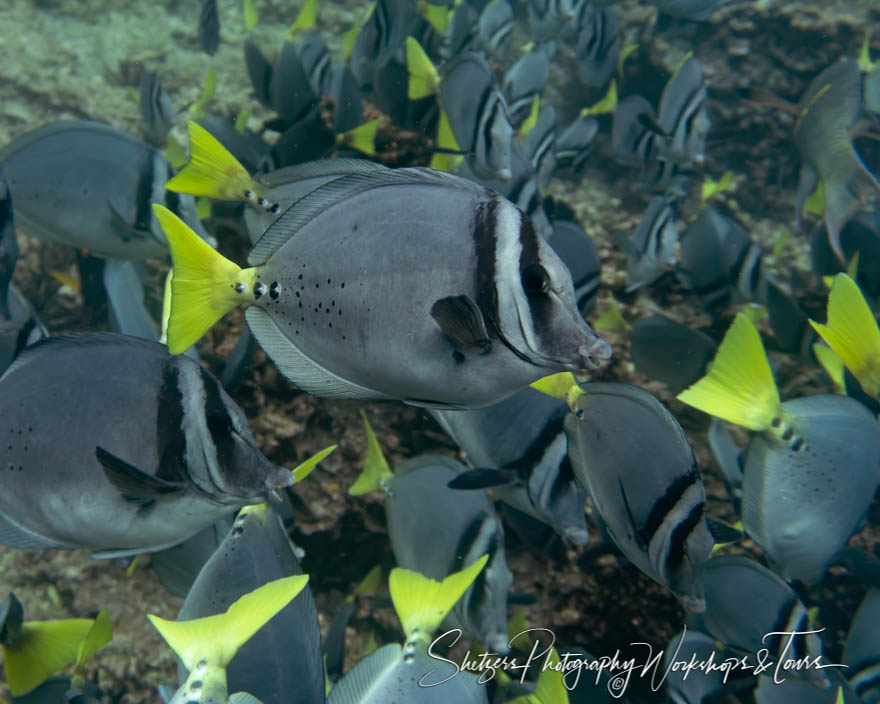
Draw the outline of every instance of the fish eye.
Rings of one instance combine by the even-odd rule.
[[[549,289],[550,279],[548,272],[541,266],[537,264],[531,264],[524,269],[521,274],[521,280],[523,288],[528,296],[535,297],[545,295]]]

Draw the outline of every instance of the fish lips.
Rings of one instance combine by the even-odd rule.
[[[272,503],[278,504],[283,501],[280,491],[285,488],[291,486],[297,482],[292,471],[267,462],[268,466],[268,472],[264,483],[266,492],[265,497]]]
[[[611,358],[612,354],[612,349],[609,343],[601,337],[594,335],[592,341],[579,345],[578,352],[583,368],[593,371],[600,367],[598,360],[606,360]]]

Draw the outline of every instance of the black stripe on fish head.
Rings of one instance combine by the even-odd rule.
[[[491,112],[496,107],[490,103],[493,96],[493,84],[489,81],[479,96],[476,110],[474,114],[474,123],[468,151],[476,152],[475,156],[480,163],[488,164],[487,158],[488,146],[491,141]]]
[[[180,384],[179,366],[176,358],[170,356],[162,363],[160,387],[157,398],[156,439],[158,466],[156,472],[158,478],[171,482],[188,482],[198,494],[208,495],[191,474],[187,458],[187,435],[183,429],[185,418],[184,400]]]
[[[667,515],[672,512],[684,496],[688,489],[699,481],[699,475],[693,466],[690,471],[677,476],[667,488],[663,495],[655,501],[644,523],[639,530],[640,539],[644,545],[648,544],[659,529]]]
[[[135,195],[135,219],[133,225],[135,230],[142,232],[151,232],[152,214],[152,199],[154,191],[154,182],[157,177],[155,170],[155,160],[151,149],[144,149],[141,161],[138,180]]]
[[[219,470],[225,475],[236,468],[239,461],[237,443],[233,434],[238,431],[230,410],[224,399],[219,384],[215,378],[203,368],[199,368],[205,392],[205,419],[211,438],[216,449],[216,460]],[[227,487],[221,486],[222,481],[218,478],[212,478],[219,491],[228,490]]]
[[[781,653],[786,643],[786,638],[780,634],[788,630],[789,625],[795,612],[802,606],[796,596],[792,595],[784,600],[777,612],[776,618],[771,628],[768,629],[768,634],[772,633],[776,635],[768,635],[763,645],[771,652]]]
[[[476,258],[475,277],[475,302],[485,318],[487,332],[490,339],[497,339],[498,335],[496,325],[498,318],[498,303],[496,287],[496,272],[495,268],[497,241],[497,213],[499,205],[499,196],[493,192],[487,191],[487,198],[479,201],[474,215],[472,235]]]

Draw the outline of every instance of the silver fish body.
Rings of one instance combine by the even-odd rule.
[[[626,253],[628,260],[627,283],[627,293],[651,284],[676,266],[676,247],[679,238],[669,200],[661,195],[651,200],[631,238],[617,231],[613,231],[616,241]]]
[[[536,123],[531,131],[527,134],[524,145],[526,153],[535,171],[539,183],[543,188],[548,185],[556,168],[556,111],[552,105],[547,105],[541,109]]]
[[[745,529],[788,577],[812,584],[821,580],[827,568],[854,531],[870,505],[880,477],[880,429],[871,412],[856,400],[837,395],[820,395],[784,402],[783,411],[791,417],[791,433],[782,441],[765,435],[754,436],[745,457],[742,518]]]
[[[318,617],[311,590],[307,587],[241,647],[225,670],[229,691],[246,691],[264,704],[323,704],[325,697],[322,650]],[[240,597],[273,580],[303,574],[279,516],[267,505],[245,508],[238,516],[221,544],[201,569],[178,614],[177,621],[183,621],[223,613]],[[186,682],[189,673],[180,665],[179,684]]]
[[[582,386],[586,392],[581,419],[570,413],[564,421],[569,444],[569,455],[575,475],[588,490],[595,509],[601,516],[614,540],[625,556],[647,575],[675,593],[689,610],[698,611],[705,607],[700,571],[715,545],[706,520],[705,492],[692,450],[680,425],[664,406],[646,391],[630,385],[593,382]]]
[[[318,32],[310,32],[305,38],[299,47],[299,56],[316,96],[322,96],[329,93],[331,76],[331,56],[325,42]]]
[[[589,541],[585,518],[586,491],[575,479],[567,453],[567,441],[563,428],[563,420],[568,410],[564,404],[531,388],[527,388],[498,404],[473,411],[452,411],[432,410],[431,414],[460,447],[465,451],[473,467],[517,470],[518,480],[511,485],[492,486],[493,492],[503,501],[549,525],[561,536],[575,545],[584,545]]]
[[[461,628],[466,636],[478,640],[495,652],[507,652],[507,594],[514,578],[505,561],[503,527],[487,495],[482,492],[464,492],[448,488],[447,484],[465,471],[465,467],[451,458],[440,455],[422,455],[406,461],[396,468],[394,478],[387,483],[386,514],[391,545],[398,565],[438,580],[468,566],[488,552],[489,560],[484,570],[452,610],[446,621],[452,627]]]
[[[700,164],[704,161],[705,144],[710,125],[710,121],[706,107],[707,92],[700,65],[695,58],[689,57],[664,87],[658,107],[658,120],[668,137],[664,152],[667,158],[678,164],[693,162]]]
[[[23,548],[60,547],[88,548],[107,554],[131,554],[161,549],[179,543],[241,506],[266,500],[279,487],[293,484],[291,473],[270,463],[256,446],[243,413],[206,371],[184,356],[170,356],[162,344],[114,334],[94,333],[53,337],[27,348],[0,379],[0,422],[7,447],[4,456],[4,490],[0,499],[0,543]]]
[[[599,123],[595,118],[588,116],[578,118],[569,125],[558,130],[555,145],[556,170],[555,175],[576,176],[582,172],[594,140],[599,128]]]
[[[136,259],[167,256],[168,248],[164,235],[150,209],[151,203],[161,203],[180,216],[199,234],[205,234],[196,216],[194,198],[165,190],[164,184],[173,174],[173,169],[161,153],[145,142],[117,128],[91,121],[57,121],[22,134],[0,150],[0,160],[15,202],[17,223],[22,233],[111,257]]]
[[[374,71],[385,65],[403,45],[407,36],[412,33],[419,17],[414,4],[406,0],[378,0],[369,16],[361,28],[354,45],[350,60],[352,69],[362,88],[372,87]]]
[[[586,19],[579,28],[575,43],[574,52],[578,76],[582,83],[591,87],[602,87],[607,83],[614,73],[622,47],[622,34],[619,15],[611,8],[601,8],[587,14]]]
[[[174,122],[174,112],[171,97],[162,85],[158,75],[148,70],[142,70],[139,86],[139,106],[142,119],[146,127],[147,140],[155,146],[160,147],[165,144],[169,132]]]
[[[841,661],[849,668],[846,673],[849,683],[865,704],[877,704],[880,700],[880,646],[877,635],[877,625],[880,621],[880,589],[873,587],[868,590],[851,623]]]
[[[149,340],[156,340],[159,336],[159,329],[145,306],[144,286],[142,278],[131,260],[110,259],[105,262],[103,273],[103,281],[107,296],[109,320],[111,329],[116,332]]]
[[[722,689],[725,683],[724,673],[718,669],[698,673],[680,668],[673,669],[673,662],[707,662],[711,658],[717,667],[727,657],[717,646],[714,638],[698,631],[688,630],[676,634],[666,646],[663,667],[663,671],[668,673],[666,684],[667,701],[673,704],[700,704],[714,693]]]
[[[441,73],[442,77],[438,90],[440,102],[447,115],[451,129],[460,148],[468,154],[467,159],[469,165],[480,178],[496,178],[504,182],[511,178],[511,146],[514,135],[514,130],[504,96],[486,60],[479,54],[469,51],[458,55],[445,64]]]
[[[552,50],[550,46],[545,45],[534,48],[525,54],[508,68],[502,79],[502,88],[506,98],[512,123],[518,127],[528,116],[535,97],[541,93],[546,85],[549,77],[550,61]]]
[[[513,29],[513,11],[508,0],[493,0],[483,8],[478,21],[478,36],[481,49],[489,56],[499,62],[504,63],[509,52]]]
[[[537,42],[541,42],[556,38],[560,33],[565,31],[569,23],[581,12],[580,8],[584,5],[591,6],[590,0],[528,0],[529,31],[531,39]]]
[[[548,372],[593,367],[593,358],[610,356],[608,343],[594,335],[576,309],[570,273],[519,210],[500,196],[467,180],[429,169],[414,168],[358,173],[333,180],[300,199],[265,232],[248,259],[256,267],[257,285],[247,295],[246,318],[256,338],[287,377],[314,395],[353,398],[394,398],[421,405],[472,408],[499,401]]]

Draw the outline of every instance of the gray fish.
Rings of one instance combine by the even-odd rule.
[[[141,117],[146,127],[146,139],[156,147],[162,147],[166,142],[168,133],[173,125],[175,114],[173,108],[171,97],[162,85],[158,75],[148,70],[143,70],[140,77],[139,94],[139,105]]]
[[[331,64],[328,94],[334,103],[332,129],[337,134],[341,134],[364,123],[361,91],[353,73],[346,65],[344,61],[338,61]]]
[[[372,11],[358,33],[350,59],[351,68],[363,89],[372,85],[374,71],[382,67],[403,45],[407,36],[411,34],[419,18],[414,4],[409,0],[377,0]]]
[[[665,85],[660,100],[658,111],[658,121],[668,137],[668,142],[664,149],[664,156],[678,164],[686,164],[692,162],[703,164],[706,140],[710,126],[710,122],[706,106],[706,88],[700,65],[695,58],[689,57]]]
[[[439,100],[448,117],[449,123],[458,145],[467,155],[467,163],[480,179],[496,179],[507,182],[512,176],[511,153],[514,131],[508,111],[506,101],[488,64],[482,56],[473,52],[466,52],[456,56],[444,65],[441,72],[442,77],[439,87]]]
[[[780,440],[766,434],[756,435],[750,443],[745,460],[742,516],[745,529],[787,576],[811,584],[818,582],[858,525],[870,505],[880,477],[880,436],[876,419],[863,405],[845,396],[818,395],[784,402],[781,407],[789,419],[789,428]]]
[[[394,478],[387,483],[386,515],[392,550],[399,565],[438,580],[473,563],[484,554],[489,553],[489,561],[484,571],[453,609],[448,619],[451,626],[461,628],[468,637],[478,640],[494,652],[507,652],[507,595],[514,578],[505,561],[502,524],[487,495],[481,492],[462,492],[447,488],[447,484],[467,470],[459,463],[442,455],[423,455],[406,461],[396,468]]]
[[[8,290],[11,283],[19,255],[19,247],[14,226],[12,198],[8,186],[3,178],[3,174],[0,170],[0,320],[8,319],[9,315],[8,296]]]
[[[203,566],[214,554],[232,527],[234,516],[229,515],[179,544],[166,550],[150,553],[150,566],[156,573],[165,589],[174,596],[182,599],[186,597]],[[176,691],[171,689],[171,695]]]
[[[584,21],[579,27],[573,51],[579,79],[585,86],[598,88],[607,84],[616,69],[622,46],[622,34],[619,17],[616,11],[610,8],[601,8],[587,14]]]
[[[588,369],[610,354],[610,346],[592,332],[577,310],[569,271],[521,212],[496,193],[462,178],[424,168],[382,169],[334,179],[296,202],[267,229],[248,258],[255,267],[242,271],[214,252],[231,281],[205,281],[196,287],[209,296],[223,296],[220,306],[230,310],[240,303],[249,305],[246,314],[251,331],[281,370],[303,389],[319,396],[354,398],[394,398],[428,406],[472,408],[497,402],[552,370]],[[184,350],[213,323],[211,313],[191,327],[179,316],[201,303],[190,297],[197,289],[179,288],[175,277],[168,335],[170,350]],[[189,248],[191,235],[175,217],[157,208],[165,227],[175,235],[175,272],[193,256],[206,256]],[[234,298],[226,293],[231,284],[240,295]],[[404,276],[387,277],[387,271],[405,272]],[[440,252],[449,253],[444,264]]]
[[[570,125],[557,131],[555,147],[556,170],[554,175],[569,176],[577,176],[583,171],[586,161],[591,151],[591,147],[600,127],[597,120],[590,116],[576,118]]]
[[[601,282],[601,261],[593,241],[576,221],[556,218],[553,222],[553,236],[550,241],[551,245],[569,269],[572,276],[578,309],[585,318],[593,309]]]
[[[26,349],[0,379],[0,415],[6,427],[1,431],[10,446],[4,456],[4,490],[0,499],[0,542],[18,548],[87,548],[108,556],[148,552],[175,545],[243,505],[263,501],[294,481],[292,473],[270,463],[256,447],[244,415],[211,375],[186,357],[170,356],[162,344],[119,335],[95,332],[50,338]]]
[[[666,384],[672,393],[677,394],[703,376],[709,363],[714,358],[718,345],[713,339],[704,333],[661,315],[645,316],[635,322],[628,332],[632,360],[638,372]]]
[[[585,545],[588,541],[584,510],[586,499],[585,489],[576,482],[567,453],[567,442],[562,425],[568,408],[564,404],[531,388],[527,388],[498,404],[474,411],[452,411],[432,410],[431,415],[466,453],[472,466],[479,469],[461,474],[455,486],[491,487],[498,498],[550,526],[561,536],[574,545]]]
[[[758,684],[754,691],[754,704],[790,704],[794,701],[798,704],[834,704],[838,701],[836,684],[829,689],[821,689],[807,681],[787,677],[784,681],[778,682],[771,676],[764,674],[758,676]],[[863,704],[868,701],[852,696],[844,690],[843,704]]]
[[[772,275],[766,275],[763,284],[762,291],[763,297],[758,299],[765,305],[768,315],[768,322],[779,348],[783,351],[804,356],[808,356],[810,346],[815,338],[814,330],[808,323],[808,317],[792,294],[789,288]]]
[[[513,11],[508,0],[492,0],[483,8],[478,21],[477,30],[480,48],[490,57],[501,63],[505,62],[509,51],[513,30]]]
[[[107,295],[110,329],[116,332],[149,340],[157,340],[159,336],[158,326],[145,307],[144,296],[144,285],[141,276],[136,270],[133,262],[126,260],[110,259],[105,262],[103,273],[103,282]]]
[[[326,44],[318,32],[310,32],[304,39],[299,47],[300,60],[313,90],[318,97],[328,94],[330,90],[331,70],[331,56]]]
[[[538,43],[556,38],[580,11],[580,6],[593,4],[588,0],[528,0],[529,32],[532,39]]]
[[[709,446],[720,469],[729,493],[737,500],[741,499],[742,493],[743,469],[744,458],[737,445],[732,435],[722,420],[713,417],[707,435]],[[737,514],[741,513],[737,509]]]
[[[326,701],[322,650],[318,616],[310,589],[307,585],[295,598],[245,644],[227,666],[227,682],[230,691],[246,691],[264,704],[320,704]],[[242,509],[222,543],[201,569],[178,614],[177,621],[183,621],[223,613],[241,596],[273,580],[302,573],[279,516],[265,504]],[[182,664],[179,668],[179,685],[187,679],[188,673]]]
[[[703,633],[686,629],[674,636],[666,646],[662,671],[667,673],[666,684],[667,701],[673,704],[700,704],[705,701],[709,701],[712,694],[722,689],[725,684],[725,675],[719,667],[728,655],[717,647],[715,639]],[[673,669],[673,662],[712,662],[718,669],[706,671],[690,671],[679,668]]]
[[[502,89],[506,98],[512,123],[516,126],[521,125],[528,116],[535,98],[542,92],[547,83],[549,76],[550,61],[554,48],[548,44],[533,48],[525,54],[508,68],[502,79]]]
[[[244,53],[246,68],[253,88],[257,98],[264,106],[271,108],[272,104],[269,89],[272,73],[272,66],[252,37],[250,32],[244,42]]]
[[[693,452],[681,427],[665,407],[646,391],[630,385],[594,382],[585,384],[581,419],[570,413],[564,421],[569,444],[569,455],[575,475],[588,490],[594,506],[615,542],[627,558],[648,576],[671,590],[691,612],[706,608],[700,571],[715,544],[706,519],[705,492]]]
[[[808,656],[812,659],[822,655],[822,643],[816,633],[791,637],[780,635],[766,636],[770,633],[811,631],[807,609],[790,587],[775,574],[753,560],[742,555],[714,557],[705,563],[702,572],[706,598],[706,610],[701,616],[703,624],[708,632],[731,650],[748,655],[753,662],[759,651],[766,648],[774,662]],[[799,671],[787,670],[787,676],[804,678],[820,686],[827,686],[827,679],[821,670],[808,669]]]
[[[672,270],[676,264],[676,246],[678,242],[678,233],[675,226],[674,217],[668,198],[657,196],[651,200],[640,221],[632,238],[617,230],[611,231],[617,243],[627,255],[628,260],[627,283],[627,292],[631,292],[652,284],[665,273]]]
[[[454,12],[448,35],[447,55],[450,59],[466,51],[476,48],[477,39],[475,30],[479,22],[480,12],[467,0],[463,0],[458,4],[454,6]]]
[[[164,184],[173,174],[173,169],[161,152],[136,137],[114,127],[91,121],[59,121],[44,125],[19,136],[0,150],[0,161],[14,199],[17,225],[22,233],[89,251],[102,256],[130,259],[165,256],[168,251],[164,236],[150,209],[150,203],[162,203],[185,220],[201,236],[206,236],[196,215],[194,198],[165,190]]]
[[[636,166],[646,167],[656,162],[662,151],[661,140],[665,138],[662,128],[659,126],[654,108],[645,98],[639,95],[630,95],[620,101],[613,115],[612,130],[612,145],[617,156],[622,162]]]
[[[216,55],[220,42],[220,23],[217,4],[217,0],[203,0],[198,23],[198,35],[199,43],[203,51],[210,56]]]
[[[878,636],[878,623],[880,623],[880,589],[875,587],[868,590],[851,623],[841,662],[849,667],[846,673],[850,685],[865,704],[877,704],[880,700],[880,648]]]
[[[880,209],[874,212],[864,211],[857,212],[842,229],[840,233],[840,245],[846,262],[851,262],[856,253],[859,253],[858,268],[855,279],[868,300],[880,300]],[[810,250],[813,269],[818,276],[832,276],[846,269],[834,253],[828,242],[827,230],[823,227],[813,229]]]
[[[552,105],[546,105],[541,109],[536,123],[526,136],[524,148],[537,176],[539,184],[544,187],[548,185],[556,167],[556,152],[555,148],[556,130],[556,111]]]
[[[730,2],[730,0],[653,0],[653,4],[657,7],[659,11],[672,17],[683,19],[702,20],[708,19],[716,10]]]
[[[299,46],[295,42],[286,41],[275,61],[268,84],[268,96],[272,107],[279,115],[285,126],[299,121],[317,104],[319,97],[312,87],[309,76],[300,56]]]

